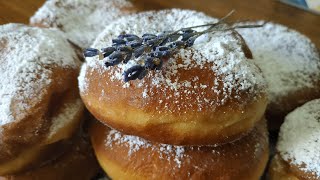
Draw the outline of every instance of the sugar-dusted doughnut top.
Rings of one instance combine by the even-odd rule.
[[[269,98],[272,104],[277,106],[280,110],[287,107],[282,104],[282,99],[287,96],[296,92],[303,91],[314,87],[320,79],[320,57],[314,44],[310,40],[310,39],[296,31],[288,28],[282,25],[269,22],[264,27],[253,29],[242,29],[238,31],[243,37],[251,50],[256,63],[262,71],[266,79],[268,86],[268,92]],[[255,22],[261,24],[264,22]]]
[[[283,159],[293,165],[298,166],[302,170],[306,172],[311,173],[319,178],[320,178],[320,98],[309,102],[298,108],[286,116],[284,124],[281,127],[277,149]]]
[[[41,25],[49,27],[56,27],[63,31],[69,39],[83,48],[90,46],[96,37],[104,28],[104,27],[117,18],[121,16],[127,15],[130,13],[135,12],[134,7],[128,0],[59,0],[51,0],[46,2],[36,13],[30,20],[31,24]]]
[[[53,78],[52,75],[57,73],[57,69],[62,69],[66,68],[73,69],[78,69],[80,65],[80,62],[76,54],[61,32],[53,29],[44,29],[17,24],[8,24],[0,26],[0,111],[0,126],[16,121],[16,122],[30,116],[30,113],[35,111],[40,100],[44,99],[48,87],[54,86],[54,84],[59,84],[59,82],[53,82]],[[60,89],[64,89],[62,86]]]
[[[123,80],[123,72],[139,62],[139,58],[129,61],[129,63],[106,68],[104,62],[95,57],[86,58],[86,63],[83,65],[79,79],[80,85],[80,91],[84,97],[93,89],[100,91],[100,101],[108,101],[112,98],[109,94],[105,92],[104,85],[117,89],[119,96],[123,93],[129,93],[133,88],[140,93],[132,96],[132,98],[137,97],[141,103],[135,102],[137,107],[142,107],[152,106],[153,110],[160,112],[179,112],[212,110],[216,107],[222,106],[231,101],[240,104],[245,104],[260,96],[265,92],[265,82],[260,71],[246,55],[245,44],[241,37],[235,32],[229,31],[227,32],[218,32],[214,34],[208,34],[200,36],[191,48],[183,49],[179,50],[178,53],[168,60],[161,71],[150,73],[143,79],[125,83]],[[198,12],[187,10],[171,9],[173,10],[155,11],[142,13],[119,19],[119,20],[109,24],[96,40],[92,46],[99,49],[111,46],[112,39],[124,32],[141,36],[145,33],[152,33],[156,34],[164,31],[177,30],[181,28],[204,24],[217,21],[215,19]],[[98,74],[101,77],[97,78],[94,74]],[[134,105],[133,103],[128,102],[129,106]]]

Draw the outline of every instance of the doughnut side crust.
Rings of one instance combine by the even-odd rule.
[[[261,121],[248,135],[234,142],[219,146],[178,146],[161,144],[148,142],[139,137],[124,135],[117,131],[110,129],[99,122],[96,122],[91,129],[91,140],[97,157],[100,164],[107,174],[113,179],[212,179],[213,177],[216,179],[259,179],[263,172],[268,160],[268,143],[266,126],[264,121]]]

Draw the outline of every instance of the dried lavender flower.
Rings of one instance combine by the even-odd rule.
[[[141,78],[141,74],[144,72],[145,68],[143,66],[139,65],[134,65],[136,66],[133,66],[127,70],[123,73],[124,77],[124,81],[127,82],[131,80],[135,80],[136,79],[140,76]]]
[[[225,20],[235,11],[231,11],[229,14],[219,20],[218,22],[184,28],[174,31],[165,31],[156,35],[149,33],[145,33],[140,37],[136,35],[123,33],[118,36],[114,39],[112,39],[112,47],[103,48],[100,53],[99,49],[90,48],[84,49],[84,56],[87,57],[99,56],[103,55],[106,67],[113,66],[123,63],[128,63],[131,59],[136,58],[142,59],[142,63],[133,66],[124,71],[123,75],[125,83],[126,82],[137,79],[143,79],[150,70],[159,70],[162,68],[164,60],[173,56],[179,49],[191,47],[197,38],[204,34],[213,33],[220,31],[224,31],[233,30],[237,28],[252,28],[261,27],[264,25],[245,25],[241,26],[236,23],[226,23]],[[207,27],[207,29],[200,31],[196,31],[196,29],[201,27]]]
[[[90,57],[97,56],[99,54],[99,50],[98,49],[90,48],[86,48],[83,53],[85,57]]]

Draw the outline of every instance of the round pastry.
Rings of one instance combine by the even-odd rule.
[[[81,63],[71,46],[64,37],[62,33],[56,30],[35,28],[17,24],[9,24],[0,26],[0,104],[0,175],[11,173],[21,170],[37,159],[51,149],[50,147],[61,140],[69,138],[79,126],[84,107],[78,94],[77,83],[77,77]]]
[[[86,137],[76,137],[70,144],[69,150],[60,157],[49,163],[43,166],[27,171],[12,175],[0,176],[0,180],[36,180],[34,179],[45,180],[88,180],[92,178],[97,174],[100,169],[99,165],[93,153],[93,151]]]
[[[51,0],[45,2],[43,6],[31,17],[30,22],[33,25],[44,27],[55,27],[66,33],[67,38],[82,48],[89,47],[92,43],[96,37],[104,28],[107,25],[112,21],[119,17],[127,15],[136,12],[135,8],[129,0],[97,0],[93,1],[89,0]]]
[[[98,122],[94,124],[90,132],[93,147],[98,160],[105,172],[113,179],[207,179],[239,179],[254,180],[259,179],[262,175],[268,159],[268,141],[266,125],[265,121],[260,121],[254,129],[249,134],[234,142],[216,146],[178,146],[155,143],[151,143],[141,138],[134,136],[124,135],[117,131],[109,128]]]
[[[320,98],[315,100],[311,101],[298,108],[286,116],[285,120],[280,130],[278,143],[277,144],[277,154],[273,160],[272,164],[270,168],[270,177],[275,180],[281,179],[285,179],[289,177],[292,179],[306,179],[315,180],[320,179],[320,109]]]
[[[265,26],[261,28],[251,29],[239,29],[239,32],[243,37],[251,50],[256,63],[260,68],[266,79],[268,86],[268,91],[269,103],[267,107],[266,117],[268,120],[271,129],[278,129],[282,123],[285,115],[297,107],[313,99],[320,98],[320,57],[317,49],[310,39],[296,31],[290,29],[284,26],[270,22],[265,24]],[[255,22],[261,24],[264,22]]]
[[[141,62],[139,58],[131,60],[126,64],[121,64],[111,67],[106,67],[104,59],[99,61],[99,57],[88,57],[82,68],[79,78],[80,94],[87,108],[100,121],[124,133],[142,137],[148,140],[167,144],[186,145],[202,145],[228,142],[241,136],[250,130],[263,116],[267,102],[265,94],[265,83],[259,69],[250,61],[250,51],[241,37],[234,31],[228,31],[208,34],[200,36],[191,48],[181,49],[164,63],[161,70],[149,72],[142,80],[124,81],[123,72]],[[141,37],[143,33],[159,33],[165,31],[175,30],[185,27],[209,23],[216,20],[201,13],[193,11],[173,9],[156,12],[154,11],[142,13],[123,18],[110,24],[99,36],[92,47],[99,49],[108,47],[113,38],[123,32],[137,35]]]

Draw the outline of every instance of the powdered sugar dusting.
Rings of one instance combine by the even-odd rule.
[[[110,130],[107,136],[105,144],[108,147],[112,148],[113,142],[117,145],[122,145],[127,146],[128,150],[128,157],[130,158],[131,155],[144,148],[144,149],[151,148],[153,152],[154,151],[160,152],[159,153],[160,158],[163,158],[169,161],[172,159],[176,164],[179,169],[180,167],[183,159],[185,150],[183,146],[177,146],[164,144],[160,144],[160,146],[154,146],[147,141],[139,137],[135,136],[128,135],[124,135],[119,132],[115,130]]]
[[[48,136],[49,139],[58,132],[61,128],[65,127],[65,125],[72,122],[75,118],[78,113],[83,110],[83,106],[84,106],[81,100],[82,99],[78,99],[74,102],[65,104],[62,106],[63,110],[62,112],[61,112],[56,116],[52,118],[52,120],[53,124],[51,125],[50,132]]]
[[[80,46],[84,48],[89,47],[96,37],[104,28],[108,24],[115,19],[121,16],[134,12],[132,4],[127,0],[93,0],[95,1],[87,0],[51,0],[46,2],[36,13],[29,21],[33,24],[42,24],[46,26],[52,27],[56,27],[65,32],[68,38]]]
[[[284,124],[281,127],[277,149],[280,153],[281,157],[285,160],[291,163],[300,167],[303,171],[312,172],[320,179],[320,98],[309,102],[302,106],[298,108],[286,116]]]
[[[246,92],[248,96],[255,97],[259,96],[264,91],[265,83],[260,71],[252,62],[246,58],[242,48],[241,42],[233,32],[219,32],[221,33],[207,34],[198,38],[193,47],[186,49],[182,49],[172,58],[165,62],[163,72],[149,73],[145,79],[152,79],[152,83],[145,83],[144,79],[139,83],[138,87],[144,87],[141,96],[146,99],[151,98],[155,94],[159,94],[160,88],[162,92],[173,91],[174,96],[167,96],[167,102],[159,102],[157,109],[166,109],[172,111],[183,109],[196,109],[200,111],[206,108],[211,109],[217,106],[222,105],[232,99],[244,103],[244,99],[240,99],[239,94]],[[131,17],[122,18],[106,27],[93,44],[94,47],[99,49],[110,45],[113,38],[123,32],[135,34],[140,36],[146,33],[159,33],[163,31],[173,30],[217,21],[215,19],[198,12],[187,10],[172,9],[156,12],[152,11],[130,16]],[[140,59],[131,60],[128,64],[121,64],[114,67],[105,68],[104,61],[99,61],[97,57],[86,58],[86,68],[103,73],[107,72],[111,81],[121,82],[123,88],[131,88],[130,83],[123,83],[123,72],[130,67],[139,63]],[[202,83],[199,82],[200,78],[204,78],[203,73],[183,80],[180,76],[182,71],[191,71],[195,69],[212,72],[212,77],[208,82]],[[81,93],[86,93],[86,89],[89,85],[84,74],[88,73],[84,67],[79,79],[81,85]],[[204,92],[204,89],[208,89],[212,92],[211,96]],[[197,102],[191,100],[190,96],[196,96]],[[174,109],[169,106],[173,103],[177,104]],[[212,98],[212,94],[215,94],[216,99]]]
[[[13,121],[17,121],[24,118],[32,107],[39,101],[46,92],[46,87],[53,83],[50,77],[52,71],[49,67],[59,66],[60,67],[79,68],[80,64],[75,53],[67,41],[63,38],[63,34],[56,30],[35,28],[17,24],[9,24],[0,26],[0,111],[0,125],[4,125]]]
[[[194,153],[208,153],[212,157],[211,162],[213,164],[222,160],[218,157],[229,157],[227,158],[221,158],[226,160],[229,158],[236,159],[240,157],[246,157],[250,156],[256,159],[261,157],[261,153],[265,151],[267,147],[268,135],[265,124],[258,124],[248,135],[227,144],[222,145],[220,144],[215,144],[207,146],[181,146],[157,143],[155,142],[151,142],[137,136],[127,135],[123,134],[116,130],[112,129],[108,129],[105,134],[104,142],[105,148],[111,150],[114,148],[123,150],[125,148],[124,152],[127,152],[127,160],[130,161],[130,159],[134,160],[136,157],[136,155],[143,154],[148,158],[154,159],[153,157],[160,159],[162,161],[167,161],[164,163],[174,163],[174,168],[180,168],[186,165],[192,165],[196,166],[197,164],[193,159],[195,157],[200,157],[198,156],[194,156]],[[230,152],[230,148],[240,149],[234,154]],[[200,166],[207,168],[205,166],[198,164]],[[209,156],[203,155],[207,158]]]
[[[319,80],[320,76],[320,58],[315,46],[310,40],[310,39],[294,30],[291,30],[284,26],[272,23],[267,23],[264,27],[253,29],[242,29],[238,32],[243,36],[251,50],[257,64],[261,69],[267,81],[269,97],[272,104],[277,104],[282,97],[297,91],[314,86],[315,82]],[[264,22],[257,22],[258,24],[262,24]]]
[[[85,91],[83,90],[87,89],[88,83],[87,85],[87,80],[85,78],[85,74],[87,70],[87,66],[82,66],[80,72],[78,79],[80,80],[78,82],[79,86],[79,90],[81,91]]]

